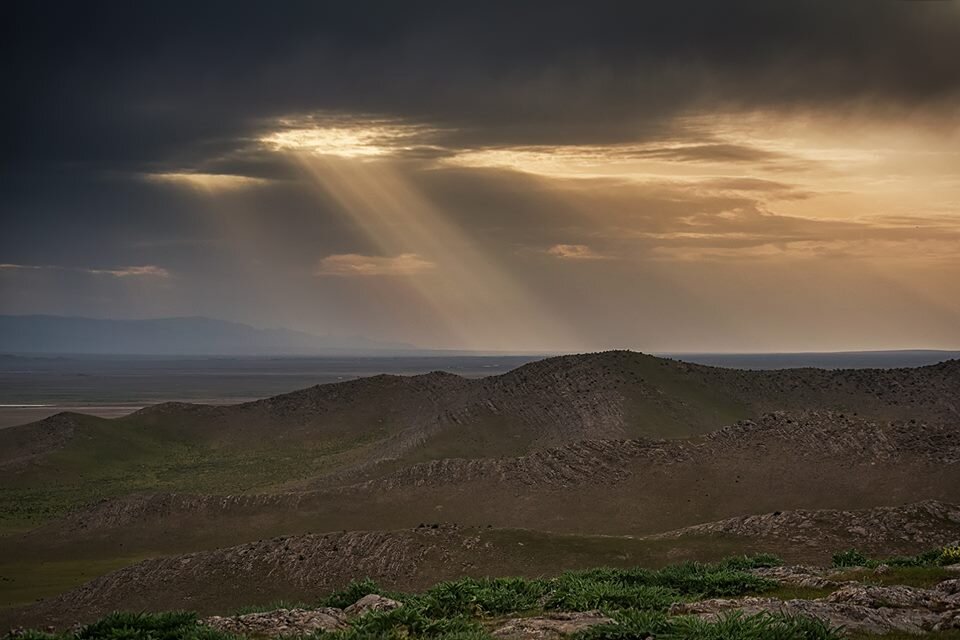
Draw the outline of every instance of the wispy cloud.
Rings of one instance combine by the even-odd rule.
[[[414,253],[404,253],[394,257],[372,256],[357,254],[336,254],[325,257],[320,262],[315,273],[320,276],[405,276],[414,275],[430,271],[435,267],[434,263],[424,259]]]
[[[0,271],[55,271],[79,273],[120,278],[137,278],[141,277],[166,279],[171,276],[170,272],[165,268],[153,265],[125,266],[105,269],[98,268],[73,267],[54,265],[33,265],[4,263],[0,265]]]
[[[240,175],[191,172],[163,172],[143,174],[143,178],[154,183],[175,185],[212,193],[247,188],[265,184],[270,181],[262,178]]]
[[[597,253],[587,245],[583,244],[555,244],[545,251],[546,253],[557,258],[567,260],[597,260],[604,259],[607,257]]]

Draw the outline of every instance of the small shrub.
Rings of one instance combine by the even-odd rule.
[[[463,615],[476,615],[499,614],[529,610],[537,607],[547,591],[547,583],[539,580],[527,580],[520,578],[487,578],[481,579],[465,578],[458,581],[441,583],[432,588],[422,596],[422,603],[429,615],[436,617]]]
[[[897,556],[882,560],[880,563],[895,567],[926,567],[938,565],[941,555],[941,549],[935,549],[913,556]]]
[[[572,575],[564,577],[557,581],[545,604],[548,609],[583,611],[598,609],[624,609],[628,608],[660,611],[665,610],[673,603],[681,599],[680,594],[675,590],[662,587],[613,581],[606,581]]]
[[[74,634],[59,636],[65,640],[236,640],[234,636],[197,624],[196,614],[189,612],[169,612],[160,614],[138,613],[113,613],[97,622],[84,627]]]
[[[839,568],[869,566],[870,560],[861,552],[854,549],[844,551],[833,554],[832,559],[833,566]]]
[[[726,568],[721,564],[706,564],[689,562],[666,567],[655,574],[655,581],[657,585],[675,589],[684,595],[707,598],[736,596],[766,591],[777,587],[776,582],[743,571]]]
[[[363,597],[370,594],[376,594],[385,596],[390,595],[375,582],[368,577],[360,581],[353,582],[343,589],[334,592],[319,601],[319,606],[345,608],[355,603]]]
[[[939,564],[946,565],[960,563],[960,543],[951,545],[942,548],[939,559]]]
[[[344,640],[355,640],[366,637],[377,638],[405,638],[410,637],[437,638],[458,634],[479,632],[483,630],[478,622],[461,615],[435,618],[427,614],[421,603],[412,603],[390,611],[369,613],[354,620],[348,633],[343,635]]]

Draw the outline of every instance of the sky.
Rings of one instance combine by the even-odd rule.
[[[322,334],[357,335],[433,348],[574,351],[614,348],[680,352],[805,351],[960,347],[960,2],[952,0],[593,2],[19,2],[6,7],[1,36],[0,313],[132,318],[198,315]]]

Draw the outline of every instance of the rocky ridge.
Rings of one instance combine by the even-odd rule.
[[[948,466],[960,463],[960,424],[893,423],[882,424],[834,411],[806,411],[794,413],[779,411],[766,414],[755,420],[744,420],[697,439],[683,440],[586,440],[536,451],[524,456],[508,458],[442,459],[413,465],[384,477],[354,486],[391,490],[407,486],[438,486],[487,480],[506,485],[564,488],[581,484],[612,484],[652,466],[708,462],[727,457],[769,456],[777,452],[788,454],[792,460],[836,460],[861,464],[889,463],[893,461]]]
[[[758,539],[771,538],[797,545],[837,548],[841,544],[869,548],[887,545],[895,538],[929,546],[942,545],[954,539],[953,532],[960,528],[960,505],[928,500],[908,505],[857,510],[795,510],[739,517],[687,527],[679,530],[653,535],[651,539],[674,539],[688,536],[726,534]]]

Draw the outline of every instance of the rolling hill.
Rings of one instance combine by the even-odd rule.
[[[535,535],[562,535],[600,554],[588,540],[596,534],[634,540],[680,529],[687,532],[656,542],[678,554],[749,548],[750,542],[729,543],[738,530],[731,522],[754,514],[805,510],[879,508],[926,500],[952,500],[960,483],[960,360],[906,369],[742,371],[697,365],[630,352],[619,351],[544,359],[495,377],[469,379],[441,372],[409,377],[384,375],[319,386],[240,405],[218,406],[166,403],[112,421],[73,413],[0,431],[0,523],[0,568],[21,580],[40,563],[79,563],[93,574],[146,557],[223,548],[282,535],[308,536],[312,532],[413,530],[431,524],[482,531],[538,531]],[[687,528],[714,521],[729,524],[700,530]],[[478,572],[487,565],[471,560]]]

